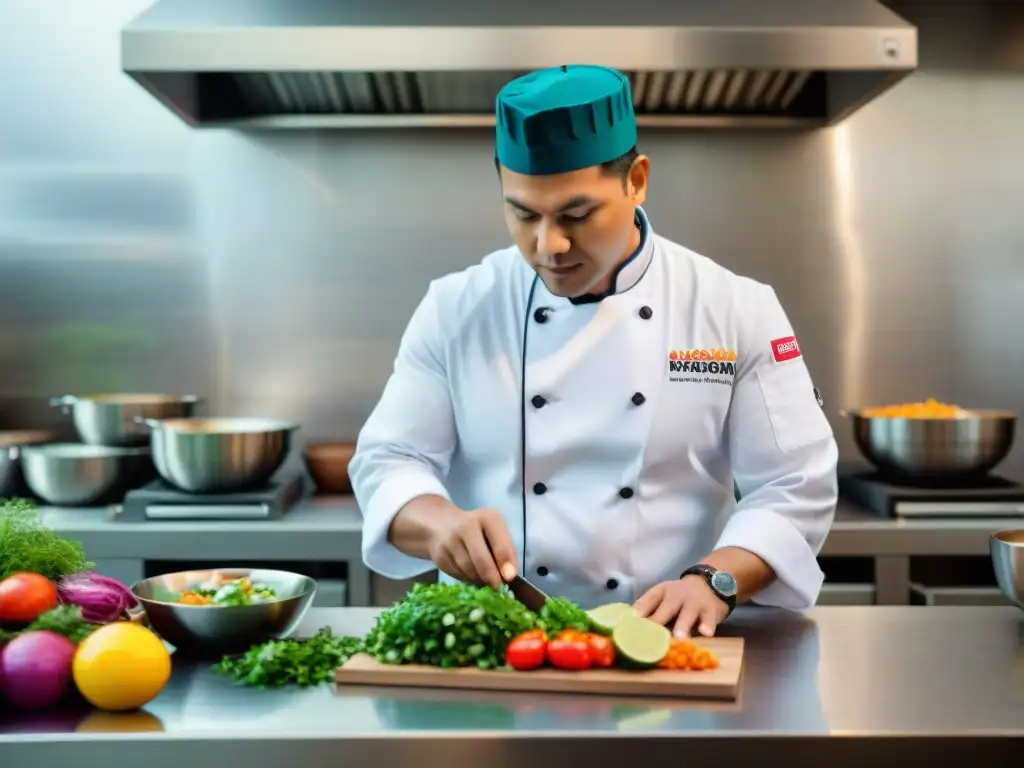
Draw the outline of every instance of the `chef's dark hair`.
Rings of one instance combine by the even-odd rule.
[[[639,156],[638,149],[634,146],[624,154],[612,160],[603,163],[599,166],[605,174],[612,176],[618,176],[622,179],[624,186],[628,178],[628,175],[634,163]],[[495,154],[494,161],[496,171],[500,172],[500,162]]]

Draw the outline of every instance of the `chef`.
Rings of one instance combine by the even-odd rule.
[[[438,568],[442,579],[501,585],[519,573],[546,591],[588,606],[625,601],[682,635],[710,635],[742,600],[800,611],[814,605],[824,578],[815,558],[830,528],[837,498],[837,446],[792,327],[772,287],[735,274],[698,253],[656,235],[644,209],[651,161],[636,151],[637,131],[629,81],[620,72],[597,66],[563,66],[522,76],[503,87],[496,102],[496,155],[505,220],[515,245],[489,254],[478,264],[433,281],[407,326],[385,391],[359,435],[349,474],[364,518],[363,555],[368,567],[387,578],[404,579]]]

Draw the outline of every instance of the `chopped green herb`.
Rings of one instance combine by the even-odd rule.
[[[539,627],[539,619],[505,589],[501,591],[464,584],[416,584],[405,599],[380,614],[375,625],[366,638],[366,651],[382,662],[391,664],[416,663],[446,668],[474,666],[485,669],[503,666],[505,649],[512,638],[522,632]]]
[[[238,684],[261,688],[275,688],[287,686],[310,687],[333,681],[335,671],[362,648],[362,639],[354,637],[335,636],[330,628],[324,627],[313,638],[273,640],[254,646],[241,656],[225,656],[213,669],[235,679]]]
[[[572,629],[583,632],[592,631],[593,625],[587,613],[576,604],[563,597],[550,597],[542,608],[540,614],[543,627],[551,636],[567,629]]]

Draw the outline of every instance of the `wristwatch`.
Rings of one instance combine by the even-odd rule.
[[[717,597],[725,603],[729,610],[728,616],[735,609],[737,593],[737,584],[735,578],[729,573],[705,564],[698,564],[689,568],[680,575],[680,579],[690,575],[698,575],[702,577]]]

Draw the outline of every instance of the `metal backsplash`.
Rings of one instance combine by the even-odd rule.
[[[488,133],[242,133],[189,131],[118,70],[118,29],[147,3],[16,0],[0,10],[0,104],[0,394],[0,427],[35,425],[56,417],[43,403],[51,395],[89,390],[167,390],[207,395],[211,412],[294,418],[303,424],[301,440],[353,437],[380,393],[405,324],[431,278],[472,263],[506,243]],[[921,27],[922,71],[836,129],[806,133],[664,132],[642,136],[642,150],[652,157],[654,175],[648,210],[656,230],[737,270],[774,285],[791,316],[846,456],[855,453],[838,408],[927,397],[1024,412],[1024,79],[1024,25],[980,4],[914,4],[896,9]],[[1024,479],[1024,439],[1003,470]]]

